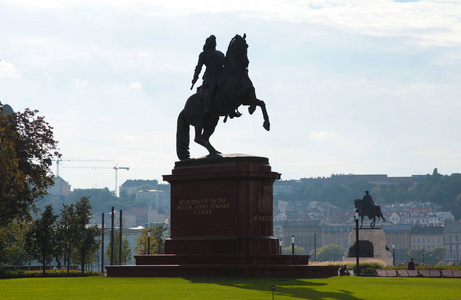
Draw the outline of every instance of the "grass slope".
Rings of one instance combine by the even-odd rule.
[[[275,284],[277,288],[274,299],[369,299],[461,299],[461,283],[460,279],[416,278],[388,278],[366,277],[336,277],[325,279],[262,278],[121,278],[87,277],[85,278],[44,278],[10,279],[0,280],[0,299],[111,299],[198,299],[272,299],[271,285]]]

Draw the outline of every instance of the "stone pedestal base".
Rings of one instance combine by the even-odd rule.
[[[327,277],[336,276],[338,271],[336,267],[324,266],[308,266],[309,255],[201,255],[164,254],[166,255],[143,255],[135,256],[136,261],[136,265],[128,266],[106,266],[108,276],[113,277],[177,277],[200,276],[212,277],[217,276],[254,277]]]
[[[392,265],[393,263],[392,253],[386,249],[386,242],[385,235],[384,231],[380,228],[367,228],[363,229],[359,229],[359,234],[360,248],[364,242],[369,242],[372,246],[372,255],[366,255],[366,257],[362,256],[364,249],[360,249],[361,254],[359,255],[360,261],[368,260],[377,259],[383,260],[387,265]],[[351,247],[355,246],[356,240],[356,232],[354,228],[350,234],[349,238]],[[347,250],[344,257],[344,261],[355,261],[356,258],[354,253],[352,257]]]
[[[280,173],[272,172],[267,158],[241,155],[232,155],[211,159],[198,159],[176,162],[171,175],[164,175],[164,180],[169,182],[171,186],[171,237],[165,240],[165,255],[135,256],[136,266],[106,266],[108,276],[291,276],[304,277],[333,276],[337,275],[337,267],[308,267],[309,255],[280,255],[278,239],[273,236],[273,182],[280,178]]]

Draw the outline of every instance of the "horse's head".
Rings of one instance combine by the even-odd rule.
[[[358,209],[362,206],[362,200],[360,199],[356,199],[354,200],[355,208]]]
[[[246,41],[246,34],[243,35],[243,37],[237,34],[230,42],[226,53],[226,57],[225,70],[229,73],[237,71],[241,69],[247,69],[249,62],[247,54],[248,45]]]

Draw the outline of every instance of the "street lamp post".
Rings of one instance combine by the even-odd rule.
[[[147,246],[148,252],[147,250],[149,256],[150,254],[150,229],[148,229],[148,248]]]
[[[294,255],[294,245],[295,241],[294,234],[292,234],[292,255]]]
[[[316,239],[317,233],[314,233],[314,261],[316,261]]]
[[[104,213],[102,213],[102,222],[101,220],[102,226],[102,238],[101,255],[101,273],[104,273],[104,241]]]
[[[282,239],[279,239],[279,254],[282,255]]]
[[[359,262],[359,257],[360,253],[359,242],[359,213],[357,209],[355,213],[356,232],[356,273],[358,277],[360,273]]]
[[[111,250],[110,265],[112,266],[114,263],[114,225],[114,207],[112,207],[111,212],[111,240],[110,242],[111,246]]]
[[[395,247],[394,243],[392,243],[392,247],[393,261],[393,265],[395,265]]]
[[[422,253],[423,257],[423,265],[425,262],[425,251],[424,249]]]

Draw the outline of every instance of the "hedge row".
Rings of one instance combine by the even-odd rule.
[[[24,278],[47,277],[79,277],[98,276],[102,276],[102,274],[98,272],[89,271],[85,271],[83,275],[81,271],[74,270],[70,270],[68,274],[66,270],[47,270],[45,274],[40,270],[35,271],[13,270],[0,270],[0,278],[4,279],[7,278]]]

